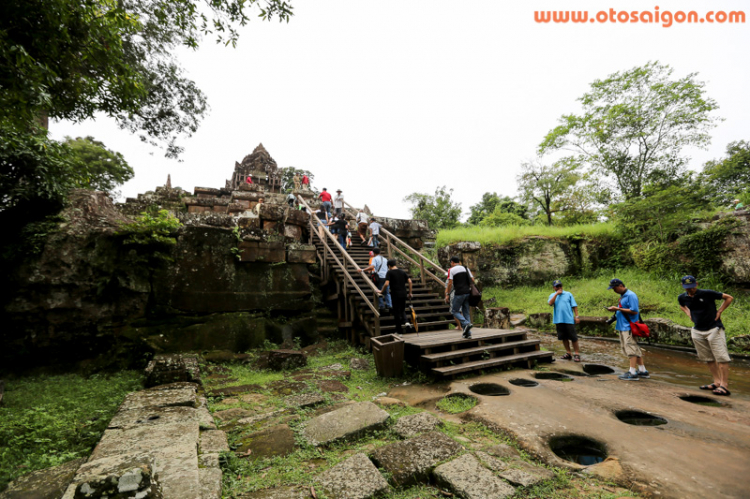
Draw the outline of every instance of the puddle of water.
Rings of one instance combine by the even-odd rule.
[[[601,443],[584,436],[572,435],[554,437],[549,441],[550,449],[560,458],[586,466],[592,465],[601,462],[607,458],[606,447]]]
[[[503,396],[510,395],[510,392],[507,388],[495,383],[480,383],[469,386],[471,392],[481,395],[490,396]]]
[[[664,418],[640,411],[631,411],[628,410],[624,411],[619,411],[614,415],[621,421],[628,424],[638,426],[658,426],[666,424],[668,421]]]
[[[518,379],[513,379],[509,381],[509,383],[516,386],[525,387],[533,387],[538,386],[538,383],[532,380],[530,380],[522,378],[516,378]]]
[[[699,362],[694,354],[650,347],[644,342],[640,344],[645,353],[644,361],[652,379],[694,389],[712,381],[708,368],[703,362]],[[581,344],[582,356],[586,362],[593,364],[601,364],[615,367],[623,371],[627,370],[628,362],[622,353],[618,342],[582,339]],[[733,361],[730,365],[730,381],[729,385],[732,395],[729,399],[734,398],[750,398],[750,362],[741,361]],[[559,355],[565,353],[563,346],[554,336],[542,334],[528,336],[541,339],[543,347]],[[567,362],[558,360],[554,363],[555,367],[564,368]]]

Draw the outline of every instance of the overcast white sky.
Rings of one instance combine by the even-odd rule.
[[[126,197],[163,185],[171,172],[173,184],[191,191],[195,186],[222,187],[233,171],[233,166],[262,142],[279,165],[313,170],[317,187],[340,188],[353,205],[368,204],[379,216],[408,217],[408,206],[402,199],[413,191],[432,193],[438,185],[449,185],[466,214],[487,190],[514,197],[520,162],[533,157],[537,146],[562,114],[579,111],[577,100],[593,80],[655,60],[673,66],[677,78],[696,71],[707,84],[707,94],[718,101],[723,122],[714,131],[711,149],[689,151],[694,169],[723,154],[727,142],[750,138],[750,67],[748,63],[750,24],[681,24],[666,28],[653,24],[536,24],[534,10],[635,10],[710,11],[750,10],[750,2],[723,0],[618,1],[538,0],[511,3],[506,1],[380,0],[292,0],[296,14],[289,23],[256,21],[243,29],[237,49],[217,46],[208,38],[197,52],[181,51],[179,60],[208,97],[211,111],[194,137],[181,141],[186,149],[182,163],[164,158],[161,150],[150,148],[106,118],[76,124],[56,122],[49,125],[53,138],[91,135],[123,154],[137,175],[121,189]]]

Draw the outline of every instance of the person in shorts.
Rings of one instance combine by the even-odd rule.
[[[616,312],[616,328],[619,337],[622,350],[629,360],[629,371],[618,377],[621,380],[632,381],[650,377],[649,373],[646,369],[642,359],[643,355],[641,350],[631,331],[630,322],[638,321],[639,313],[639,301],[637,295],[632,291],[628,289],[620,279],[615,278],[610,281],[610,285],[608,288],[621,295],[620,300],[617,306],[613,306],[606,308],[611,312]]]
[[[548,297],[548,304],[553,307],[553,322],[556,327],[558,340],[562,340],[566,353],[561,359],[566,360],[573,360],[576,362],[580,362],[579,344],[575,325],[580,322],[577,303],[571,293],[563,290],[563,283],[559,280],[555,280],[553,283],[554,292]],[[571,343],[572,343],[574,354],[571,354]]]
[[[713,377],[713,384],[700,386],[704,390],[711,390],[715,395],[728,396],[732,393],[728,389],[729,363],[731,359],[728,352],[724,328],[721,318],[723,311],[733,302],[734,298],[728,294],[707,289],[699,289],[696,278],[688,274],[681,279],[682,287],[686,291],[678,296],[678,302],[682,311],[690,318],[694,325],[691,331],[691,335],[699,360],[707,363],[709,369]],[[722,304],[717,311],[716,304],[717,300],[722,300]]]

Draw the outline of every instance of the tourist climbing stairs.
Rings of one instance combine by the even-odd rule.
[[[407,316],[411,306],[416,313],[418,331],[402,335],[405,342],[405,361],[435,375],[449,377],[469,372],[509,365],[529,367],[535,362],[552,362],[552,352],[541,351],[539,340],[527,338],[527,329],[504,330],[475,328],[470,339],[463,338],[461,329],[449,329],[456,323],[444,298],[444,287],[446,271],[382,227],[380,245],[383,256],[399,261],[402,268],[411,274],[413,297],[407,303]],[[309,230],[311,242],[316,248],[320,265],[321,285],[330,292],[324,298],[336,307],[339,319],[339,327],[347,332],[348,339],[355,343],[369,345],[370,338],[395,333],[394,317],[378,307],[377,289],[368,273],[357,272],[369,265],[371,248],[359,245],[357,240],[347,251],[339,245],[334,235],[318,226],[317,217],[311,216]],[[311,214],[311,208],[301,200]]]

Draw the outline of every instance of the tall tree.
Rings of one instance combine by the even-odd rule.
[[[576,183],[580,177],[577,163],[571,159],[564,159],[549,165],[543,163],[539,160],[522,163],[522,172],[517,178],[521,195],[525,201],[541,210],[546,217],[548,225],[552,225],[552,214],[568,208],[560,206],[558,202]]]
[[[710,161],[705,164],[700,178],[705,183],[712,198],[721,205],[728,205],[734,198],[750,197],[750,141],[737,141],[729,144],[726,151],[726,158],[716,161]]]
[[[513,214],[521,218],[525,218],[527,210],[525,206],[517,202],[508,196],[500,196],[494,192],[485,192],[480,202],[470,207],[470,215],[466,223],[474,225],[479,225],[485,218],[494,213],[506,213]]]
[[[196,49],[202,36],[214,34],[218,42],[234,44],[238,37],[237,26],[245,25],[255,11],[267,19],[274,17],[286,20],[292,15],[291,6],[282,0],[10,0],[0,3],[0,121],[10,121],[23,130],[43,116],[78,121],[90,118],[99,113],[114,117],[123,128],[140,133],[141,139],[164,145],[168,156],[175,156],[182,150],[175,142],[179,135],[189,135],[196,130],[207,109],[205,96],[190,79],[186,78],[174,55],[179,45]]]
[[[610,75],[605,79],[593,82],[589,91],[579,99],[583,109],[583,114],[562,115],[559,126],[549,132],[540,145],[540,153],[562,149],[574,152],[578,161],[608,177],[614,177],[619,193],[627,199],[639,197],[650,175],[660,172],[675,176],[681,171],[688,158],[680,155],[684,146],[706,147],[710,142],[709,131],[719,120],[710,113],[719,107],[717,103],[705,95],[705,83],[696,80],[696,72],[678,80],[672,78],[673,69],[658,62],[652,62],[643,66]]]
[[[436,188],[434,195],[419,193],[413,193],[405,197],[404,201],[412,203],[410,210],[411,214],[414,219],[423,220],[427,221],[431,229],[443,229],[452,228],[458,225],[461,214],[461,204],[452,200],[453,189],[448,189],[444,186]]]
[[[71,159],[76,163],[80,175],[77,183],[78,187],[109,192],[131,179],[134,175],[133,169],[127,163],[121,153],[109,150],[102,142],[95,140],[92,136],[74,139],[66,137],[63,144],[69,147]]]

